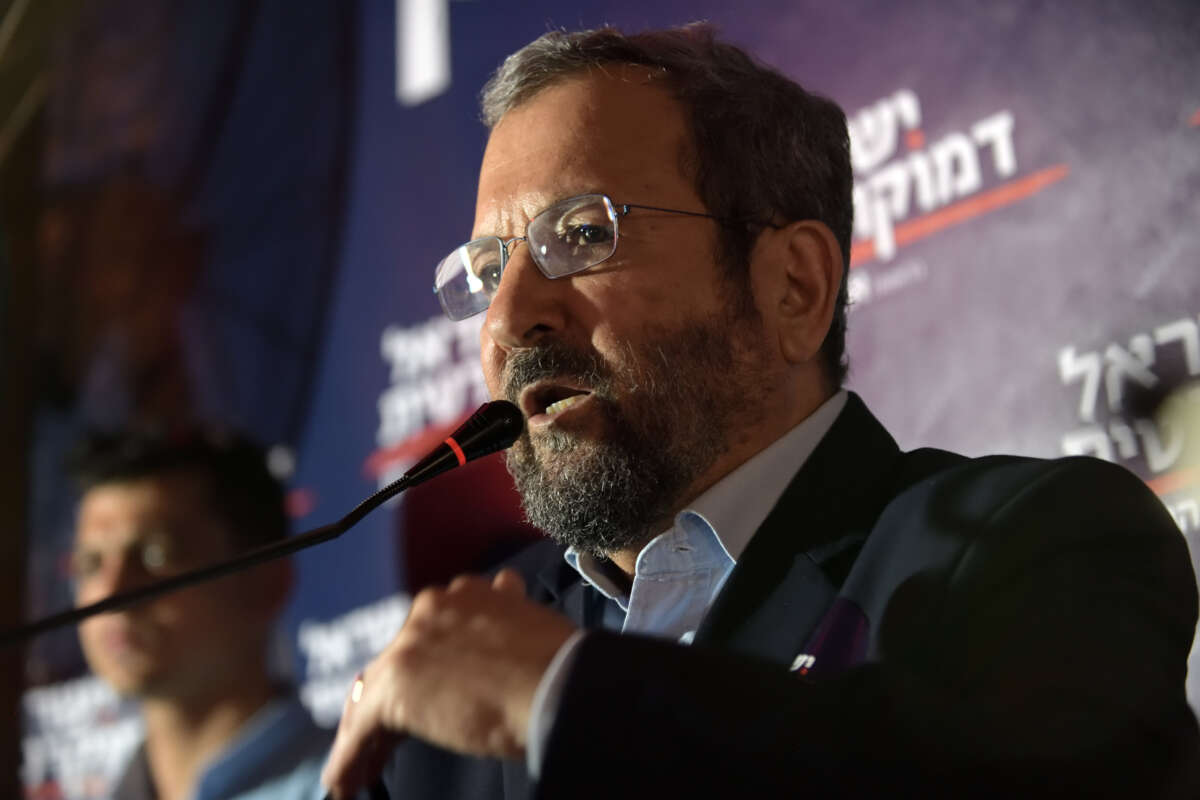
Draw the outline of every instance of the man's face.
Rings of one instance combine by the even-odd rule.
[[[94,672],[122,693],[146,697],[202,696],[214,686],[233,678],[248,651],[262,650],[262,633],[270,623],[270,614],[247,573],[175,592],[125,610],[92,617],[80,624],[79,631],[83,651]],[[122,591],[222,559],[235,552],[226,526],[207,509],[211,501],[202,478],[187,471],[128,481],[102,484],[86,492],[79,509],[73,563],[77,605],[85,605]]]
[[[539,273],[523,243],[516,244],[488,313],[481,337],[483,370],[492,395],[518,402],[528,419],[528,432],[509,453],[509,463],[531,520],[561,540],[595,553],[635,548],[670,524],[670,514],[729,470],[728,456],[755,420],[757,404],[779,375],[761,321],[716,264],[717,224],[714,220],[636,209],[620,220],[617,250],[610,259],[580,274],[551,281]],[[648,80],[644,71],[614,67],[605,74],[582,75],[546,89],[505,115],[491,135],[481,171],[474,235],[521,236],[531,218],[558,200],[587,193],[606,193],[617,205],[628,203],[699,212],[707,211],[681,167],[689,142],[683,110],[665,90]]]

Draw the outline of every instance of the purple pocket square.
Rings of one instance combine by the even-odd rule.
[[[852,601],[843,597],[837,597],[806,644],[803,653],[797,656],[792,665],[792,670],[801,675],[812,676],[826,676],[836,674],[863,661],[866,650],[870,624],[864,612]]]

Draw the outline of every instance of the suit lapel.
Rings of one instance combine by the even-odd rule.
[[[564,561],[561,548],[557,548],[550,559],[537,573],[537,589],[530,598],[559,611],[578,626],[589,629],[601,626],[606,598],[585,582],[578,573]]]
[[[789,663],[811,636],[833,602],[841,582],[872,525],[889,498],[889,478],[900,454],[896,443],[853,392],[841,414],[787,488],[745,550],[696,635],[695,644],[721,647],[782,663]]]
[[[585,583],[575,571],[563,560],[561,548],[554,547],[543,560],[542,566],[537,571],[531,594],[532,599],[560,611],[583,629],[599,627],[602,617],[605,598]],[[534,785],[529,775],[525,761],[501,761],[501,780],[503,788],[503,797],[515,800],[534,797]]]

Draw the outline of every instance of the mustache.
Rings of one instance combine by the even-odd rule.
[[[578,349],[561,342],[555,342],[510,352],[506,360],[502,377],[504,398],[518,404],[520,392],[527,386],[540,380],[567,379],[590,387],[593,393],[602,396],[606,395],[613,381],[612,370],[595,351]]]

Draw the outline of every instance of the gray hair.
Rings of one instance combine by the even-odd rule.
[[[719,256],[730,277],[749,294],[746,279],[750,253],[764,221],[818,220],[829,226],[841,247],[844,268],[831,326],[821,349],[826,373],[835,388],[841,386],[847,370],[845,350],[847,283],[853,210],[849,144],[844,112],[832,101],[810,92],[773,69],[756,63],[746,52],[716,39],[712,25],[696,22],[680,28],[626,35],[610,27],[580,32],[550,31],[506,58],[481,92],[482,119],[491,130],[505,113],[570,76],[607,64],[626,63],[660,70],[689,119],[692,141],[684,166],[709,212],[722,220],[718,242]]]

